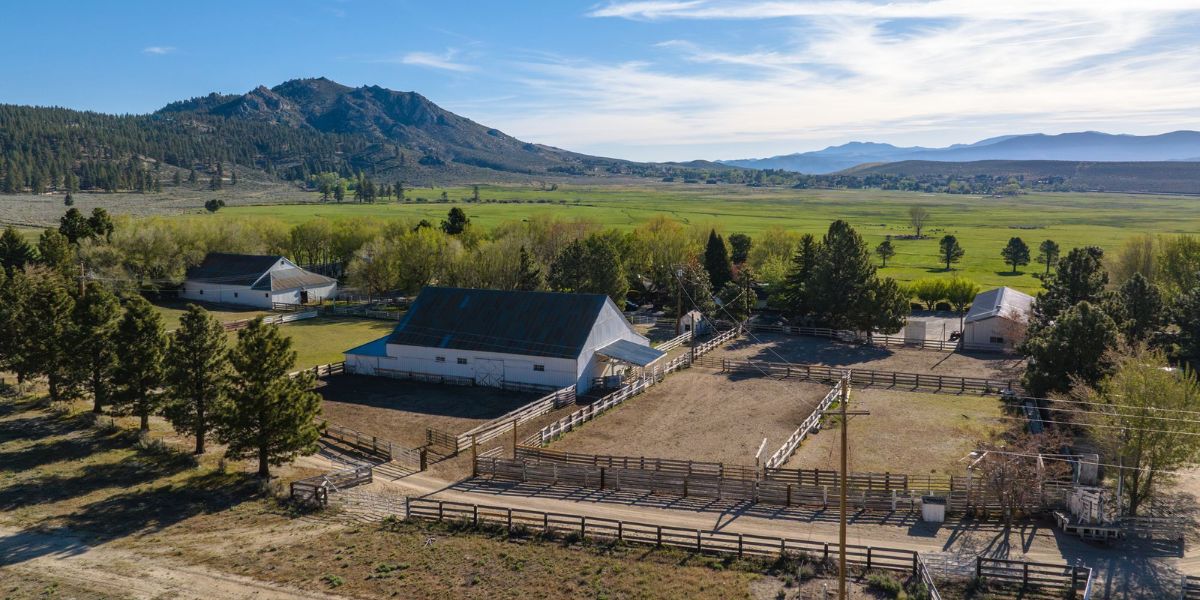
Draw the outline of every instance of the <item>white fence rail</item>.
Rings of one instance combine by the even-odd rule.
[[[839,381],[826,395],[813,411],[791,435],[778,450],[769,457],[764,465],[768,468],[779,468],[790,459],[799,445],[820,423],[824,413],[831,405],[833,401],[840,397],[843,383]]]
[[[555,391],[506,414],[486,422],[459,435],[457,439],[457,447],[459,451],[469,447],[473,443],[477,444],[486,442],[511,431],[515,427],[546,414],[558,408],[574,402],[576,397],[576,389],[573,385]]]
[[[692,332],[688,331],[676,337],[655,346],[656,349],[666,352],[678,347],[692,339]]]

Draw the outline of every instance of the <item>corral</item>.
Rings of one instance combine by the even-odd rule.
[[[764,437],[768,439],[762,458],[773,453],[808,415],[829,389],[826,385],[758,377],[732,378],[700,369],[687,369],[670,375],[662,382],[550,445],[551,449],[576,453],[644,456],[753,465],[756,453]]]
[[[850,410],[869,410],[869,415],[852,417],[850,424],[850,467],[853,472],[902,473],[913,475],[937,475],[962,474],[967,463],[962,459],[980,443],[1000,432],[1009,423],[1001,416],[1002,402],[994,396],[933,394],[865,388],[851,390]],[[784,467],[838,470],[840,437],[838,426],[827,415],[825,428],[805,440]]]
[[[995,353],[978,353],[946,352],[899,347],[880,347],[841,342],[823,338],[767,332],[753,332],[715,350],[708,356],[714,359],[747,360],[779,363],[818,364],[841,369],[860,369],[951,376],[984,378],[1003,381],[1019,381],[1024,362],[1013,356]]]
[[[541,394],[511,391],[490,387],[461,386],[401,380],[369,376],[343,375],[324,380],[317,390],[323,397],[322,417],[329,422],[408,447],[423,446],[426,442],[426,429],[432,429],[455,435],[505,414],[539,398]]]

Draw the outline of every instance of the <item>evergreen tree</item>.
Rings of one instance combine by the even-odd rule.
[[[209,189],[213,191],[221,190],[223,186],[222,183],[222,177],[218,174],[213,174],[210,178]]]
[[[837,329],[853,329],[862,321],[863,311],[869,310],[869,291],[876,282],[875,270],[865,243],[856,231],[845,221],[839,220],[832,223],[822,240],[807,292],[808,300],[817,319],[829,327]]]
[[[1180,358],[1188,362],[1194,370],[1200,367],[1200,286],[1196,286],[1186,292],[1177,299],[1172,314],[1172,321],[1179,329],[1178,337]]]
[[[62,278],[49,271],[35,271],[30,275],[31,293],[19,317],[21,321],[19,335],[24,338],[24,347],[21,351],[21,358],[25,363],[25,372],[45,375],[48,380],[50,400],[61,400],[69,395],[72,372],[76,358],[72,345],[73,333],[72,315],[74,302]]]
[[[881,261],[881,267],[886,268],[888,260],[894,256],[896,252],[890,238],[890,237],[878,245],[875,250],[876,255],[880,257]]]
[[[1030,259],[1030,250],[1026,243],[1019,237],[1012,237],[1001,251],[1001,255],[1005,263],[1012,266],[1012,273],[1016,275],[1018,266],[1023,266],[1028,264]]]
[[[1103,251],[1097,247],[1073,248],[1065,257],[1058,261],[1055,273],[1043,280],[1044,291],[1038,295],[1034,307],[1034,318],[1031,324],[1035,329],[1049,324],[1060,314],[1081,301],[1098,302],[1108,282],[1108,274],[1103,265]]]
[[[462,233],[471,222],[461,207],[453,207],[448,213],[447,219],[441,222],[442,231],[450,235],[457,235]]]
[[[166,401],[164,415],[178,433],[196,437],[195,455],[204,454],[206,437],[213,429],[217,417],[228,408],[226,404],[229,381],[229,360],[225,331],[220,321],[199,306],[190,305],[180,320],[180,327],[172,335],[165,361],[165,386]]]
[[[221,417],[218,439],[228,445],[227,454],[234,458],[258,457],[258,475],[267,479],[270,465],[279,465],[299,455],[315,452],[320,433],[316,420],[320,413],[321,397],[311,391],[313,376],[307,372],[295,377],[289,376],[296,358],[289,338],[279,333],[277,326],[263,324],[261,317],[239,332],[237,344],[230,356],[235,375],[230,386],[230,400]]]
[[[739,233],[735,233],[730,235],[728,239],[731,249],[731,253],[730,258],[734,264],[741,265],[747,261],[753,244],[751,237],[745,234]]]
[[[82,239],[92,237],[93,233],[86,217],[77,209],[72,207],[68,209],[64,215],[60,218],[59,232],[65,236],[72,245],[76,244]]]
[[[38,242],[38,262],[43,265],[68,278],[74,274],[75,268],[74,261],[76,253],[67,238],[56,230],[52,229],[47,229],[42,232]]]
[[[89,237],[101,237],[107,242],[111,242],[112,235],[115,229],[114,223],[105,209],[100,207],[95,207],[87,221],[88,228],[90,232]]]
[[[1051,326],[1043,327],[1025,340],[1021,348],[1028,359],[1023,380],[1026,391],[1032,396],[1043,397],[1052,392],[1067,392],[1076,381],[1086,385],[1094,385],[1110,372],[1109,351],[1116,347],[1118,340],[1117,326],[1107,314],[1089,302],[1084,301],[1067,308]]]
[[[819,243],[812,234],[803,234],[800,239],[789,271],[784,283],[784,304],[793,317],[806,317],[812,313],[812,305],[809,300],[810,296],[809,289],[819,256]]]
[[[1117,324],[1120,331],[1127,341],[1131,343],[1144,342],[1167,323],[1167,308],[1159,288],[1140,273],[1135,273],[1108,298],[1105,304],[1106,310]]]
[[[175,187],[181,186],[183,179],[180,171],[176,170],[173,174],[172,178],[172,182]]]
[[[113,404],[124,412],[136,415],[140,418],[140,429],[144,432],[149,430],[149,417],[159,410],[161,398],[159,390],[163,382],[163,363],[167,345],[167,340],[161,316],[150,303],[140,296],[135,295],[128,300],[125,313],[118,325],[115,339],[120,354],[117,366],[113,372]]]
[[[14,270],[11,275],[6,275],[0,269],[0,369],[16,373],[19,383],[26,381],[33,373],[33,362],[24,359],[29,340],[23,335],[28,324],[24,318],[28,303],[32,295],[32,288],[24,270]]]
[[[26,265],[34,261],[36,257],[33,249],[21,234],[12,226],[8,226],[0,236],[0,267],[10,276],[16,271],[23,269]]]
[[[958,262],[964,256],[965,252],[954,235],[948,234],[939,241],[939,255],[946,266],[945,268],[948,272],[954,263]]]
[[[95,282],[89,282],[85,288],[83,295],[76,300],[73,316],[74,350],[76,354],[80,378],[93,396],[93,412],[100,413],[103,406],[108,403],[111,387],[111,377],[117,361],[116,331],[120,321],[121,309],[118,299],[103,286]]]
[[[733,279],[732,266],[728,251],[722,238],[714,230],[710,230],[704,257],[704,264],[714,289],[720,289]]]
[[[893,279],[889,277],[880,279],[870,290],[867,310],[862,313],[858,328],[869,333],[876,329],[886,335],[892,335],[903,329],[911,312],[910,298],[907,292]]]
[[[198,175],[195,168],[190,169],[187,177],[187,181],[189,184],[193,184],[197,183],[198,179]]]
[[[541,269],[535,265],[525,246],[520,246],[518,274],[516,289],[526,291],[533,291],[541,289],[543,282],[543,278]]]
[[[231,172],[230,179],[230,184],[236,186],[238,183],[238,179],[236,170],[232,170]]]
[[[64,205],[67,207],[72,207],[74,204],[74,200],[73,195],[69,192],[67,192],[64,198]]]

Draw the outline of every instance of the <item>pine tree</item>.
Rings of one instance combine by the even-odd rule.
[[[1159,288],[1140,273],[1134,273],[1111,297],[1105,304],[1106,310],[1114,320],[1127,341],[1133,343],[1144,341],[1164,326],[1167,320],[1167,308]]]
[[[1097,307],[1085,301],[1068,308],[1051,326],[1040,329],[1023,343],[1022,350],[1028,358],[1023,382],[1028,394],[1041,398],[1052,392],[1066,392],[1076,380],[1085,385],[1094,385],[1108,373],[1112,365],[1108,354],[1117,346],[1118,334],[1116,325],[1110,317]]]
[[[704,258],[704,265],[709,274],[710,280],[714,289],[720,290],[733,279],[732,264],[723,239],[712,229],[708,238]]]
[[[76,300],[73,315],[74,351],[77,357],[76,365],[80,378],[93,396],[93,412],[100,413],[103,406],[108,403],[111,389],[111,377],[117,361],[116,331],[120,322],[121,308],[118,299],[104,287],[96,282],[89,282],[85,288],[82,296]]]
[[[44,374],[48,380],[50,400],[60,400],[67,396],[72,378],[71,374],[76,358],[72,345],[73,331],[72,315],[74,303],[64,280],[53,272],[41,270],[30,273],[32,291],[19,317],[22,321],[19,334],[24,338],[24,347],[21,353],[26,372]]]
[[[213,429],[217,417],[226,409],[227,389],[229,382],[229,359],[225,331],[220,321],[199,306],[190,305],[180,320],[180,327],[171,336],[171,341],[165,360],[165,383],[166,403],[164,414],[175,430],[181,434],[194,436],[196,441],[195,454],[204,454],[206,437]]]
[[[38,262],[43,265],[66,277],[70,277],[74,270],[75,251],[66,237],[54,229],[47,229],[42,232],[38,242]]]
[[[1039,246],[1039,253],[1037,257],[1037,262],[1045,264],[1046,267],[1044,275],[1048,276],[1052,267],[1057,263],[1060,253],[1060,247],[1054,240],[1044,240]]]
[[[443,231],[450,235],[457,235],[462,233],[470,223],[470,219],[466,215],[465,211],[459,207],[454,207],[448,212],[447,219],[442,221],[441,226]]]
[[[1056,319],[1059,314],[1082,301],[1099,302],[1102,294],[1108,283],[1108,274],[1103,264],[1103,252],[1099,247],[1073,248],[1065,257],[1057,261],[1056,271],[1050,276],[1043,279],[1044,291],[1039,294],[1034,305],[1034,316],[1031,324],[1034,329],[1048,324]]]
[[[92,237],[93,233],[86,217],[77,209],[72,207],[68,209],[64,215],[60,218],[59,232],[64,235],[71,244],[76,244],[81,240],[87,238]]]
[[[270,465],[279,465],[298,455],[315,452],[320,433],[315,419],[320,415],[320,396],[310,391],[314,380],[309,372],[295,377],[288,376],[297,358],[289,338],[280,334],[277,326],[264,324],[261,317],[239,332],[237,344],[231,354],[231,363],[235,373],[230,390],[230,401],[222,416],[217,438],[228,445],[227,454],[234,458],[258,457],[259,477],[268,478]]]
[[[32,293],[31,283],[23,270],[14,270],[10,276],[0,269],[0,336],[0,369],[16,373],[19,384],[25,381],[32,375],[31,364],[24,357],[29,340],[23,334],[28,323],[23,318]]]
[[[188,173],[187,181],[189,184],[193,184],[197,183],[198,179],[198,174],[194,168],[189,170],[189,175]]]
[[[812,306],[809,290],[820,252],[819,243],[812,234],[803,234],[800,239],[787,276],[784,287],[784,300],[788,310],[793,317],[806,317],[812,314]]]
[[[886,268],[888,260],[894,256],[896,252],[890,238],[880,243],[876,248],[875,252],[881,259],[881,267]]]
[[[952,264],[958,262],[963,256],[965,252],[954,235],[948,234],[939,241],[939,255],[942,261],[946,265],[945,269],[948,271],[952,268]]]
[[[518,274],[516,289],[526,291],[533,291],[541,289],[543,282],[542,270],[535,265],[524,245],[520,247]]]
[[[26,265],[34,261],[36,257],[33,249],[21,234],[12,226],[8,226],[0,236],[0,266],[7,274],[11,275],[16,271],[23,269]]]
[[[163,382],[163,363],[167,345],[167,340],[161,316],[150,303],[140,296],[133,296],[128,300],[125,313],[118,326],[115,338],[120,354],[117,366],[113,373],[113,404],[124,412],[132,413],[140,418],[140,429],[144,432],[149,430],[149,416],[157,412],[160,405],[159,389]]]
[[[1012,237],[1001,251],[1001,255],[1006,264],[1012,265],[1012,274],[1017,274],[1017,268],[1028,264],[1030,260],[1030,250],[1027,244],[1019,237]]]

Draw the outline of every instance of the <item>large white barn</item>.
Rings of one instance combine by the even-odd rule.
[[[275,303],[304,304],[330,298],[336,295],[337,281],[331,278],[307,271],[281,256],[209,253],[201,264],[188,270],[181,294],[182,298],[197,301],[248,306],[270,309]]]
[[[1033,297],[1008,287],[1001,287],[979,293],[974,299],[970,309],[964,319],[963,348],[968,349],[1006,351],[1023,341],[1034,299]]]
[[[636,332],[616,305],[606,295],[429,287],[423,289],[391,335],[345,352],[347,370],[356,374],[405,376],[411,374],[457,378],[458,382],[497,387],[515,384],[560,388],[575,385],[581,394],[591,388],[592,380],[628,368],[645,368],[666,355],[650,346],[648,339]]]

